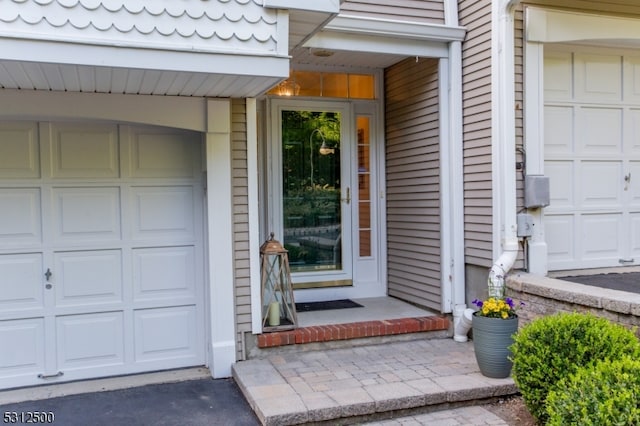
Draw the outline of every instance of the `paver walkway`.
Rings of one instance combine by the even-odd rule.
[[[423,339],[405,342],[397,342],[360,347],[274,354],[263,359],[255,359],[237,363],[233,368],[234,378],[263,425],[287,425],[334,420],[337,425],[346,420],[364,422],[377,421],[378,416],[382,417],[379,424],[466,424],[471,425],[504,424],[504,422],[486,423],[485,418],[478,418],[455,423],[455,416],[463,417],[467,411],[435,413],[414,415],[406,410],[432,411],[453,408],[461,404],[470,404],[479,399],[508,395],[518,392],[512,379],[490,379],[481,375],[476,362],[472,343],[458,343],[450,339]],[[424,423],[423,416],[436,416],[431,421],[442,416],[441,423]],[[391,412],[408,418],[383,421]],[[472,417],[479,412],[471,410]],[[399,423],[402,419],[410,423]]]

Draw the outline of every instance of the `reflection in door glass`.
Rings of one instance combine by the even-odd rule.
[[[282,111],[283,200],[284,244],[289,253],[291,272],[342,270],[342,259],[340,165],[340,114],[335,112],[295,111]]]

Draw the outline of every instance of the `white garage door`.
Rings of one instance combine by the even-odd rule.
[[[640,264],[640,58],[638,54],[610,49],[554,48],[545,47],[545,146],[545,174],[551,178],[551,205],[545,209],[545,233],[548,245],[550,270],[603,267]]]
[[[30,385],[204,364],[203,276],[201,146],[199,135],[158,129],[99,124],[0,122],[0,343],[0,388]]]

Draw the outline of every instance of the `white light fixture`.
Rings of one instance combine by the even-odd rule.
[[[316,56],[317,57],[325,58],[333,56],[335,52],[327,49],[312,49],[311,51],[312,55]]]
[[[290,79],[281,82],[277,87],[277,92],[279,96],[298,96],[300,89],[300,85]]]

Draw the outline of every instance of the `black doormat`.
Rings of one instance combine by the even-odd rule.
[[[363,306],[349,299],[338,300],[317,302],[297,303],[295,304],[297,312],[305,312],[326,310],[330,310],[352,308],[363,307]]]

